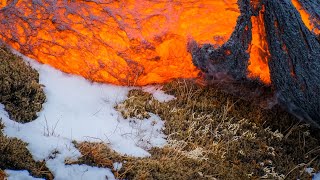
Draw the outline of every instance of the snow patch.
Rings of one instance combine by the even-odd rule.
[[[114,165],[113,166],[114,170],[118,171],[121,170],[122,166],[122,163],[116,162],[112,164]]]
[[[309,174],[311,175],[314,171],[314,169],[310,167],[308,168],[306,168],[305,171]]]
[[[160,102],[167,102],[175,99],[175,97],[171,95],[166,94],[165,92],[161,90],[162,88],[162,86],[158,86],[160,85],[156,86],[146,86],[142,88],[143,91],[152,94],[154,98]]]
[[[314,175],[313,178],[313,180],[320,180],[320,171],[319,173]]]
[[[41,178],[35,178],[31,176],[30,176],[29,172],[25,170],[21,171],[9,170],[5,170],[5,172],[8,176],[8,180],[44,180]]]
[[[114,106],[127,98],[128,91],[132,88],[112,85],[95,83],[78,76],[66,74],[47,65],[40,64],[29,58],[23,57],[34,68],[40,73],[40,83],[44,85],[44,89],[47,99],[43,106],[43,110],[39,113],[39,117],[35,120],[29,123],[23,124],[10,120],[8,115],[3,105],[0,105],[0,117],[5,125],[4,133],[10,137],[16,137],[28,143],[28,147],[35,160],[46,160],[46,164],[56,179],[105,179],[106,175],[110,180],[115,178],[109,169],[91,167],[84,165],[64,165],[65,159],[77,159],[81,154],[74,146],[72,142],[74,140],[80,142],[85,141],[106,143],[113,149],[119,153],[139,157],[143,157],[151,155],[146,151],[153,146],[162,146],[166,143],[165,136],[161,131],[164,126],[164,122],[156,115],[152,114],[150,118],[142,120],[134,119],[124,119],[119,112],[115,110]],[[161,91],[156,88],[153,94],[162,101],[166,101],[173,97],[169,95],[161,94]],[[146,89],[152,89],[151,86]]]

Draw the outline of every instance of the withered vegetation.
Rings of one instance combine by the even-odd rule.
[[[14,54],[4,46],[0,46],[0,103],[4,104],[6,110],[9,114],[11,119],[15,120],[19,122],[28,122],[35,119],[38,115],[36,113],[40,111],[45,100],[45,95],[41,86],[39,83],[39,75],[37,71],[33,69],[22,60],[22,58]]]
[[[2,170],[0,168],[0,180],[4,180],[6,177],[7,179],[7,177],[6,173]]]
[[[131,90],[128,99],[116,107],[124,117],[134,117],[142,119],[148,116],[148,112],[159,115],[165,122],[165,127],[163,131],[167,136],[168,145],[161,148],[153,148],[149,150],[151,156],[146,158],[135,158],[118,154],[102,143],[90,143],[86,142],[75,144],[83,155],[77,162],[67,162],[67,164],[85,164],[113,169],[115,176],[120,179],[243,179],[256,179],[260,178],[271,179],[310,179],[311,175],[306,172],[305,168],[312,167],[317,173],[320,169],[320,159],[319,154],[320,150],[319,133],[310,129],[309,125],[299,122],[278,107],[268,110],[263,109],[251,103],[209,87],[203,87],[190,81],[178,80],[164,85],[163,89],[168,93],[174,95],[176,99],[166,103],[160,103],[149,94],[140,90]],[[124,164],[120,170],[114,169],[113,163],[120,162]]]
[[[27,144],[24,142],[16,138],[10,138],[6,136],[2,133],[2,129],[4,128],[0,118],[0,178],[6,175],[5,174],[2,170],[6,169],[17,170],[27,170],[31,173],[30,174],[36,177],[39,177],[49,179],[53,179],[53,176],[46,166],[44,161],[38,162],[35,161],[27,148]]]

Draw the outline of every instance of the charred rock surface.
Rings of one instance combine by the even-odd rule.
[[[316,28],[320,29],[320,1],[314,0],[315,1],[307,0],[298,0],[307,12],[311,15],[312,21],[312,22]]]
[[[270,72],[271,85],[280,104],[301,120],[307,121],[316,127],[320,128],[320,45],[316,35],[307,28],[301,18],[300,14],[289,0],[280,1],[272,0],[260,1],[259,6],[264,8],[258,8],[251,6],[249,1],[245,0],[239,0],[238,3],[241,10],[241,15],[238,20],[237,25],[229,41],[221,47],[217,48],[211,45],[207,45],[192,49],[193,59],[194,64],[204,72],[209,82],[213,80],[221,74],[227,74],[233,81],[238,82],[243,80],[248,81],[247,70],[249,55],[248,53],[252,38],[252,26],[250,17],[257,15],[259,10],[263,13],[266,35],[270,56],[268,60],[268,64]],[[315,2],[299,0],[306,10],[314,17],[319,17],[320,6]]]
[[[307,120],[312,123],[320,125],[320,45],[315,35],[309,31],[302,21],[298,12],[289,1],[267,0],[269,1],[265,1],[266,10],[265,15],[265,20],[267,36],[270,52],[272,55],[269,61],[270,74],[272,83],[278,94],[280,103],[286,107],[291,112],[301,119]]]

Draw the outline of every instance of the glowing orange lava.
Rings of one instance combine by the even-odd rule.
[[[236,0],[165,0],[161,1],[139,0],[100,1],[93,2],[76,0],[72,1],[51,1],[47,0],[34,2],[30,0],[21,0],[9,8],[3,8],[0,12],[0,38],[5,42],[22,53],[43,63],[51,65],[65,72],[79,75],[97,82],[105,82],[123,85],[143,85],[155,83],[162,83],[174,78],[191,78],[197,76],[198,71],[193,65],[191,55],[187,49],[188,40],[194,40],[200,44],[209,43],[221,45],[228,40],[236,24],[237,19],[240,14]]]
[[[252,41],[250,49],[249,48],[250,56],[248,69],[249,73],[248,76],[252,78],[259,78],[263,82],[267,84],[271,83],[270,77],[270,73],[268,65],[268,59],[270,58],[270,54],[266,37],[265,27],[263,17],[264,19],[264,5],[258,15],[259,16],[252,16],[251,20],[252,22]],[[298,1],[299,0],[292,0],[293,4],[299,12],[305,25],[307,26],[309,30],[313,31],[314,33],[318,35],[320,34],[320,30],[315,27],[314,23],[320,24],[320,22],[315,19],[312,19],[308,13],[306,12]],[[252,3],[259,4],[260,1],[252,0]]]
[[[264,21],[263,19],[264,7],[263,7],[258,16],[253,16],[251,17],[252,27],[252,41],[250,49],[250,56],[248,69],[249,73],[249,77],[254,78],[258,78],[265,83],[269,84],[271,82],[270,79],[270,74],[268,64],[268,59],[270,55],[268,48],[268,44],[266,39],[266,35]]]
[[[316,24],[320,25],[320,20],[318,19],[312,18],[307,12],[301,5],[298,0],[292,0],[292,3],[299,12],[304,23],[308,28],[309,30],[314,32],[316,35],[320,35],[320,29],[316,28],[315,24]]]
[[[5,7],[7,4],[7,0],[0,0],[0,8]]]

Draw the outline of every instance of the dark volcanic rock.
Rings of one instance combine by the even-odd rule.
[[[280,104],[301,120],[307,121],[317,127],[320,127],[320,45],[318,37],[305,26],[298,11],[294,7],[290,0],[285,0],[281,1],[275,0],[261,0],[259,7],[264,6],[263,13],[267,43],[269,48],[270,56],[268,60],[268,64],[270,71],[271,84]],[[241,15],[238,20],[236,27],[229,41],[221,47],[215,48],[211,45],[205,45],[201,47],[193,45],[191,49],[193,56],[194,64],[202,70],[210,83],[217,79],[222,80],[226,79],[236,81],[251,80],[247,78],[247,71],[249,56],[247,51],[252,39],[252,26],[250,18],[258,13],[263,8],[253,8],[250,4],[249,0],[239,0],[238,3],[241,10]],[[301,4],[318,23],[319,21],[320,7],[319,2],[299,0]],[[316,28],[319,28],[318,24],[314,23]]]

